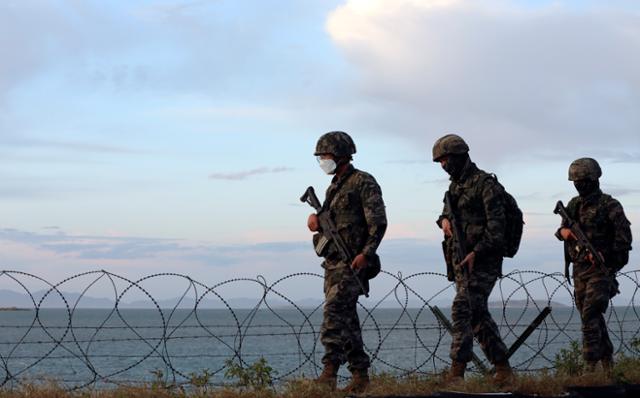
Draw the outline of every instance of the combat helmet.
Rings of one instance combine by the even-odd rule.
[[[601,169],[598,163],[595,159],[591,158],[581,158],[572,162],[569,168],[568,173],[568,181],[576,181],[585,179],[596,180],[601,177],[602,173]]]
[[[333,131],[324,134],[320,137],[316,145],[314,155],[317,156],[324,154],[331,154],[338,158],[352,155],[356,153],[356,147],[351,137],[347,133],[340,131]]]
[[[433,161],[436,162],[444,156],[454,154],[463,154],[469,152],[469,148],[466,142],[459,136],[455,134],[447,134],[437,140],[434,145],[432,150],[433,156]]]

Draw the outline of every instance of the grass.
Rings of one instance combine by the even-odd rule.
[[[572,345],[559,354],[556,358],[554,370],[517,374],[512,383],[503,386],[495,385],[490,377],[471,374],[464,381],[447,384],[440,375],[415,375],[399,378],[391,374],[374,374],[366,395],[373,396],[398,395],[428,395],[437,391],[452,390],[471,393],[488,392],[514,392],[525,394],[548,396],[559,395],[567,391],[568,386],[597,386],[617,384],[640,384],[640,355],[618,355],[613,370],[608,373],[600,369],[586,374],[582,368],[578,345]],[[25,385],[11,390],[0,390],[0,398],[150,398],[296,398],[300,397],[315,398],[342,398],[345,394],[330,391],[316,385],[309,379],[293,379],[274,389],[271,383],[272,370],[263,359],[245,368],[246,374],[241,369],[230,367],[231,371],[229,376],[238,381],[232,387],[212,387],[209,383],[209,373],[206,369],[202,374],[193,374],[191,384],[186,388],[166,385],[156,382],[141,386],[132,386],[109,389],[87,389],[69,392],[54,383]]]
[[[559,395],[566,391],[568,386],[592,386],[625,383],[640,383],[640,360],[627,358],[616,365],[613,372],[609,375],[602,371],[574,376],[545,372],[518,375],[511,384],[503,386],[495,385],[490,378],[471,374],[464,382],[445,384],[440,376],[411,376],[400,378],[387,374],[374,375],[366,395],[373,396],[396,395],[428,395],[437,391],[450,390],[473,393],[484,392],[516,392],[524,394],[536,394],[546,396]],[[124,398],[206,398],[296,398],[300,397],[317,398],[341,398],[345,394],[330,391],[315,385],[310,379],[295,379],[276,389],[270,388],[257,389],[236,387],[214,388],[193,388],[187,391],[179,388],[170,389],[155,387],[151,385],[123,387],[104,390],[87,390],[68,392],[55,384],[43,385],[29,385],[10,390],[0,390],[0,398]]]

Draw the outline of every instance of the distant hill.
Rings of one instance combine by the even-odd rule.
[[[46,297],[42,303],[40,308],[64,308],[68,305],[71,309],[77,304],[77,308],[109,309],[114,307],[114,300],[109,298],[99,298],[88,296],[80,298],[80,294],[72,292],[58,292],[52,291]],[[33,299],[27,294],[5,289],[0,289],[0,307],[22,309],[31,309],[35,307],[34,302],[38,304],[47,291],[43,290],[32,293]],[[220,300],[208,297],[198,303],[198,308],[207,309],[224,309],[228,306],[234,309],[252,309],[260,302],[260,298],[249,298],[245,297],[225,299],[226,304]],[[185,309],[195,308],[195,298],[187,297],[180,302],[179,298],[161,299],[156,300],[157,305],[161,308],[171,309],[175,307]],[[156,305],[150,300],[119,301],[118,307],[125,309],[155,309]],[[386,300],[379,304],[375,299],[367,299],[361,298],[360,303],[370,309],[377,304],[377,308],[398,308],[402,307],[394,300]],[[307,298],[293,300],[299,308],[313,309],[323,304],[323,297]],[[267,303],[273,308],[294,308],[291,303],[281,298],[269,296]],[[531,308],[535,307],[533,300],[509,300],[506,308]],[[452,299],[439,299],[430,302],[430,305],[436,305],[442,308],[450,308]],[[424,305],[422,301],[410,300],[406,304],[407,308],[419,308]],[[488,306],[493,309],[503,307],[502,301],[491,301]],[[550,305],[556,309],[570,306],[560,302],[554,301]],[[547,300],[535,300],[535,304],[541,308],[547,306]],[[67,303],[66,305],[60,295],[61,293]],[[261,302],[261,307],[265,309],[265,304]]]
[[[70,292],[62,292],[50,291],[48,295],[46,290],[35,291],[30,296],[27,294],[4,289],[0,289],[0,305],[3,307],[14,307],[22,309],[31,309],[40,303],[41,299],[46,295],[45,299],[42,301],[41,308],[64,308],[68,305],[72,309],[81,294]],[[80,302],[82,308],[113,308],[113,300],[102,298],[96,298],[87,296],[83,296]],[[63,301],[61,295],[65,297]]]

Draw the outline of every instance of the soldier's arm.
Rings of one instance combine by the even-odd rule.
[[[502,253],[505,242],[504,232],[506,223],[505,206],[501,187],[496,184],[493,179],[486,179],[481,191],[481,197],[484,210],[486,217],[486,225],[482,236],[473,249],[478,255],[488,251],[492,251]]]
[[[612,223],[614,231],[614,238],[612,251],[608,260],[615,269],[618,270],[628,263],[629,256],[629,252],[631,249],[632,237],[630,225],[631,225],[625,214],[621,204],[617,200],[613,199],[608,203],[608,220]]]
[[[443,209],[442,213],[436,221],[437,225],[442,229],[442,220],[445,219],[451,220],[450,214],[450,210],[447,206],[445,202],[446,202],[443,197]]]
[[[363,206],[364,214],[368,228],[368,237],[362,251],[365,256],[373,256],[382,240],[387,228],[387,221],[385,209],[385,205],[383,201],[381,189],[373,177],[364,180],[360,190],[361,202]]]
[[[571,217],[575,219],[576,210],[577,204],[577,198],[573,197],[569,202],[566,207],[567,214]],[[558,240],[562,241],[566,240],[562,237],[561,233],[561,230],[568,227],[567,224],[566,220],[562,219],[560,227],[556,230],[555,234],[554,234]]]

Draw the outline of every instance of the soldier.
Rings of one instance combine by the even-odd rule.
[[[602,171],[597,161],[591,158],[580,158],[571,163],[568,173],[568,179],[573,182],[579,195],[571,199],[566,208],[568,216],[576,222],[591,244],[604,258],[606,272],[595,264],[594,253],[589,253],[576,243],[576,237],[564,221],[555,234],[559,240],[565,241],[565,258],[574,264],[573,274],[575,303],[581,315],[583,340],[583,357],[587,366],[587,371],[593,371],[599,360],[606,371],[610,370],[613,362],[613,349],[603,314],[607,309],[610,300],[618,291],[618,285],[614,274],[627,264],[632,240],[630,224],[624,213],[622,206],[618,201],[600,190],[599,181]]]
[[[447,134],[436,141],[433,147],[433,161],[440,163],[442,167],[450,176],[449,196],[455,213],[456,221],[464,237],[461,244],[467,255],[463,258],[456,258],[454,243],[452,238],[451,211],[445,204],[442,214],[437,221],[438,226],[443,230],[445,238],[443,246],[447,263],[453,270],[453,275],[448,276],[456,283],[456,294],[452,306],[453,332],[450,354],[452,365],[446,378],[450,381],[463,380],[467,362],[472,359],[473,337],[477,338],[488,360],[495,366],[496,372],[494,380],[499,383],[504,383],[514,376],[507,357],[507,349],[500,336],[498,328],[488,310],[488,298],[497,280],[502,274],[502,265],[505,242],[505,227],[506,223],[504,189],[493,176],[477,168],[468,155],[469,147],[462,138],[454,134]]]
[[[354,393],[363,392],[369,383],[368,371],[370,360],[364,349],[357,309],[358,296],[364,293],[356,278],[360,279],[363,287],[368,291],[368,278],[380,271],[380,263],[376,251],[386,230],[387,224],[385,208],[380,187],[371,175],[354,168],[351,162],[356,150],[354,142],[348,134],[338,131],[327,133],[321,136],[316,144],[315,154],[322,170],[333,177],[331,183],[326,192],[323,211],[330,211],[339,232],[355,257],[349,265],[341,260],[336,250],[330,249],[323,262],[325,303],[323,313],[323,322],[320,333],[325,352],[322,361],[324,368],[316,382],[336,389],[337,373],[340,366],[348,361],[348,368],[352,374],[352,380],[344,391]],[[314,232],[320,231],[317,214],[311,214],[308,219],[308,228]],[[319,236],[315,233],[314,244]]]

